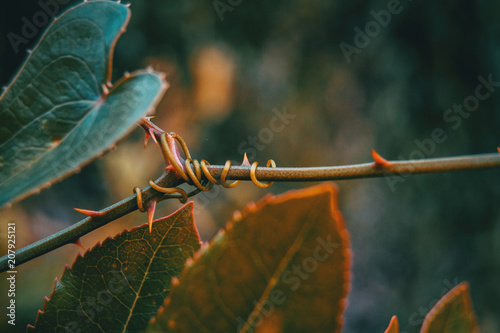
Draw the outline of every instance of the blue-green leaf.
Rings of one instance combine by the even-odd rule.
[[[162,74],[148,70],[138,71],[124,77],[112,87],[111,82],[111,60],[114,46],[120,34],[124,31],[131,13],[126,5],[109,1],[93,1],[83,3],[65,12],[50,25],[16,76],[0,97],[0,207],[14,200],[19,199],[73,172],[99,155],[127,133],[142,116],[157,105],[167,86]]]

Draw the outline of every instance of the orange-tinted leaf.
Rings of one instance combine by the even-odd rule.
[[[386,333],[399,333],[399,325],[398,320],[396,316],[393,316],[391,319],[391,320],[388,327],[385,332]]]
[[[214,240],[181,274],[180,283],[172,288],[172,293],[150,327],[150,332],[166,331],[171,332],[339,332],[342,324],[345,300],[349,287],[350,274],[349,270],[350,262],[349,238],[342,216],[337,207],[337,189],[333,184],[328,183],[304,190],[294,191],[278,196],[269,196],[256,204],[251,204],[240,214],[235,214],[234,220]]]
[[[43,311],[38,312],[35,325],[29,330],[40,332],[131,332],[144,331],[151,317],[155,315],[169,291],[171,281],[180,273],[187,258],[191,257],[200,247],[200,241],[192,217],[192,202],[168,217],[156,220],[150,233],[148,224],[128,230],[97,245],[82,256],[78,256],[72,267],[65,270],[62,279],[55,282],[55,288],[50,298],[45,299]]]
[[[431,310],[426,316],[422,325],[421,333],[465,333],[478,332],[478,329],[469,293],[469,287],[466,282],[462,282],[446,294],[441,299]]]

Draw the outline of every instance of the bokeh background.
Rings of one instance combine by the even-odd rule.
[[[321,0],[263,1],[189,1],[131,1],[132,17],[126,33],[118,41],[114,61],[114,80],[126,72],[149,66],[166,73],[171,86],[156,112],[155,123],[167,131],[175,131],[185,138],[194,156],[222,165],[226,159],[241,162],[244,149],[262,164],[271,157],[281,166],[342,165],[369,161],[371,147],[392,160],[418,156],[435,157],[494,152],[500,143],[500,86],[468,116],[452,122],[443,119],[446,111],[476,92],[480,76],[500,82],[500,4],[496,1],[385,1],[371,0],[335,1]],[[410,176],[391,187],[386,178],[340,181],[340,203],[352,240],[353,261],[351,290],[345,315],[344,332],[383,332],[394,314],[399,318],[401,332],[417,332],[425,314],[448,289],[464,280],[470,283],[474,309],[483,332],[500,332],[500,170]],[[18,247],[34,242],[82,219],[72,208],[77,207],[99,210],[131,194],[134,186],[146,187],[148,179],[159,176],[163,163],[158,148],[152,144],[143,150],[142,132],[138,127],[116,150],[41,193],[0,212],[1,250],[5,252],[6,223],[16,221]],[[0,315],[0,331],[23,331],[28,323],[33,323],[45,297],[51,294],[55,277],[61,277],[65,264],[71,264],[80,249],[70,244],[17,268],[17,326],[13,330]],[[307,183],[277,183],[265,191],[248,183],[232,190],[218,189],[195,198],[195,217],[202,239],[209,240],[230,218],[233,212],[271,192],[276,193],[311,185]],[[20,35],[24,16],[29,20],[42,9],[37,1],[19,0],[0,3],[0,85],[7,85],[39,37],[33,37],[16,52],[7,38],[9,31]],[[146,216],[136,212],[82,238],[86,248],[126,228],[146,222]],[[442,128],[448,139],[426,152],[414,142],[430,139],[435,128]],[[268,131],[277,112],[293,115],[278,130]],[[175,201],[160,203],[156,216],[167,215],[181,206]],[[6,273],[0,274],[0,307],[6,306]],[[377,25],[374,14],[391,8],[390,22]],[[340,45],[358,48],[346,57]],[[357,34],[368,27],[370,36],[362,40]],[[56,12],[78,2],[70,1]]]

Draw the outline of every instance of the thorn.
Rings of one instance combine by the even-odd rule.
[[[245,151],[243,161],[241,165],[242,166],[251,166],[251,165],[248,159],[246,152]]]
[[[78,246],[84,251],[85,251],[85,249],[82,243],[81,242],[80,238],[79,237],[76,241],[72,242],[74,244]]]
[[[157,200],[152,200],[149,204],[147,208],[148,221],[149,227],[149,231],[151,234],[152,230],[152,225],[154,218],[154,214],[156,207]]]
[[[146,116],[148,117],[143,117],[142,121],[138,124],[145,130],[146,134],[145,141],[145,147],[150,137],[152,137],[155,143],[159,145],[158,140],[157,142],[157,137],[160,137],[163,132],[164,134],[164,131],[152,123],[150,120],[154,116]]]
[[[379,167],[383,168],[384,167],[388,167],[392,165],[392,163],[388,161],[381,156],[373,149],[371,151],[372,156],[374,160],[374,164],[373,167]]]
[[[500,153],[500,147],[497,147],[498,152]]]
[[[146,132],[145,134],[144,145],[144,150],[146,147],[148,142],[150,137],[151,137],[150,132]]]
[[[149,134],[152,138],[154,142],[158,145],[159,145],[159,144],[155,135],[152,129],[149,129]]]
[[[101,212],[94,211],[90,210],[75,208],[73,209],[92,218],[93,219],[101,217],[103,213]]]

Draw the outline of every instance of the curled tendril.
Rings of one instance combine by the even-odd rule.
[[[188,148],[184,140],[180,136],[175,133],[168,134],[173,137],[180,145],[186,158],[184,163],[184,167],[178,162],[167,141],[166,133],[162,133],[160,139],[160,146],[163,154],[166,159],[172,166],[180,177],[187,183],[196,187],[197,189],[189,193],[178,187],[167,188],[159,185],[150,180],[149,185],[157,191],[168,194],[168,198],[176,198],[182,203],[187,202],[187,198],[202,191],[209,191],[215,185],[220,185],[226,188],[233,188],[240,184],[240,180],[235,181],[227,184],[226,179],[231,167],[231,161],[227,160],[221,173],[220,180],[215,179],[210,173],[207,167],[210,163],[203,159],[199,162],[198,160],[192,158]],[[257,187],[266,188],[271,186],[273,182],[262,182],[257,179],[256,174],[258,162],[253,162],[251,166],[250,173],[251,180]],[[137,195],[137,202],[140,211],[145,211],[142,199],[142,195],[140,189],[136,187],[134,191]],[[267,161],[267,167],[276,167],[275,161],[271,159]],[[203,176],[207,179],[203,182]]]
[[[139,187],[135,187],[133,190],[134,193],[136,194],[137,198],[138,207],[139,211],[143,212],[147,211],[144,208],[143,204],[142,195],[141,189]]]

